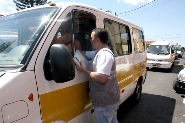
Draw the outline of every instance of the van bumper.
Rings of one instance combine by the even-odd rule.
[[[150,68],[171,68],[172,67],[172,63],[170,62],[153,62],[147,61],[147,67]]]

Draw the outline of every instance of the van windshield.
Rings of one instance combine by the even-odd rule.
[[[179,47],[175,47],[173,48],[177,51],[181,51],[181,48]]]
[[[19,66],[25,64],[34,46],[43,32],[49,22],[58,9],[58,7],[54,7],[50,8],[49,7],[47,8],[35,9],[5,16],[0,18],[0,67],[10,66],[15,65]]]
[[[170,53],[170,47],[167,45],[150,45],[148,48],[147,53],[161,54],[165,54],[166,55]]]

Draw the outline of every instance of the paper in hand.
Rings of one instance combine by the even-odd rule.
[[[75,57],[73,59],[76,65],[80,65],[80,61]]]
[[[74,59],[75,64],[80,65],[80,61],[85,68],[86,68],[87,64],[88,64],[88,60],[83,56],[79,50],[76,50],[75,54],[73,59]]]

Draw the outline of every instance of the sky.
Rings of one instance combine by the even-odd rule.
[[[111,11],[111,13],[115,15],[115,13],[121,18],[137,25],[143,28],[146,42],[147,41],[169,41],[173,43],[174,45],[178,43],[180,45],[184,47],[185,47],[185,15],[184,17],[185,9],[185,0],[49,0],[47,1],[60,2],[76,2],[89,5],[94,7],[97,8],[103,8],[101,9],[105,11],[107,10]],[[6,14],[11,13],[16,11],[15,3],[11,0],[1,0],[0,9],[0,14]]]

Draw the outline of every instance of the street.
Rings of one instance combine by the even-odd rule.
[[[181,97],[184,93],[183,92],[179,93],[176,93],[173,89],[173,82],[174,80],[177,76],[180,70],[183,69],[183,64],[185,63],[185,59],[183,58],[179,58],[179,59],[175,61],[175,64],[170,73],[169,71],[162,69],[152,69],[148,71],[147,72],[147,77],[145,83],[143,86],[142,94],[140,102],[136,105],[132,104],[129,99],[124,102],[120,107],[118,111],[118,119],[119,123],[185,123],[185,105],[183,102],[183,98]]]

